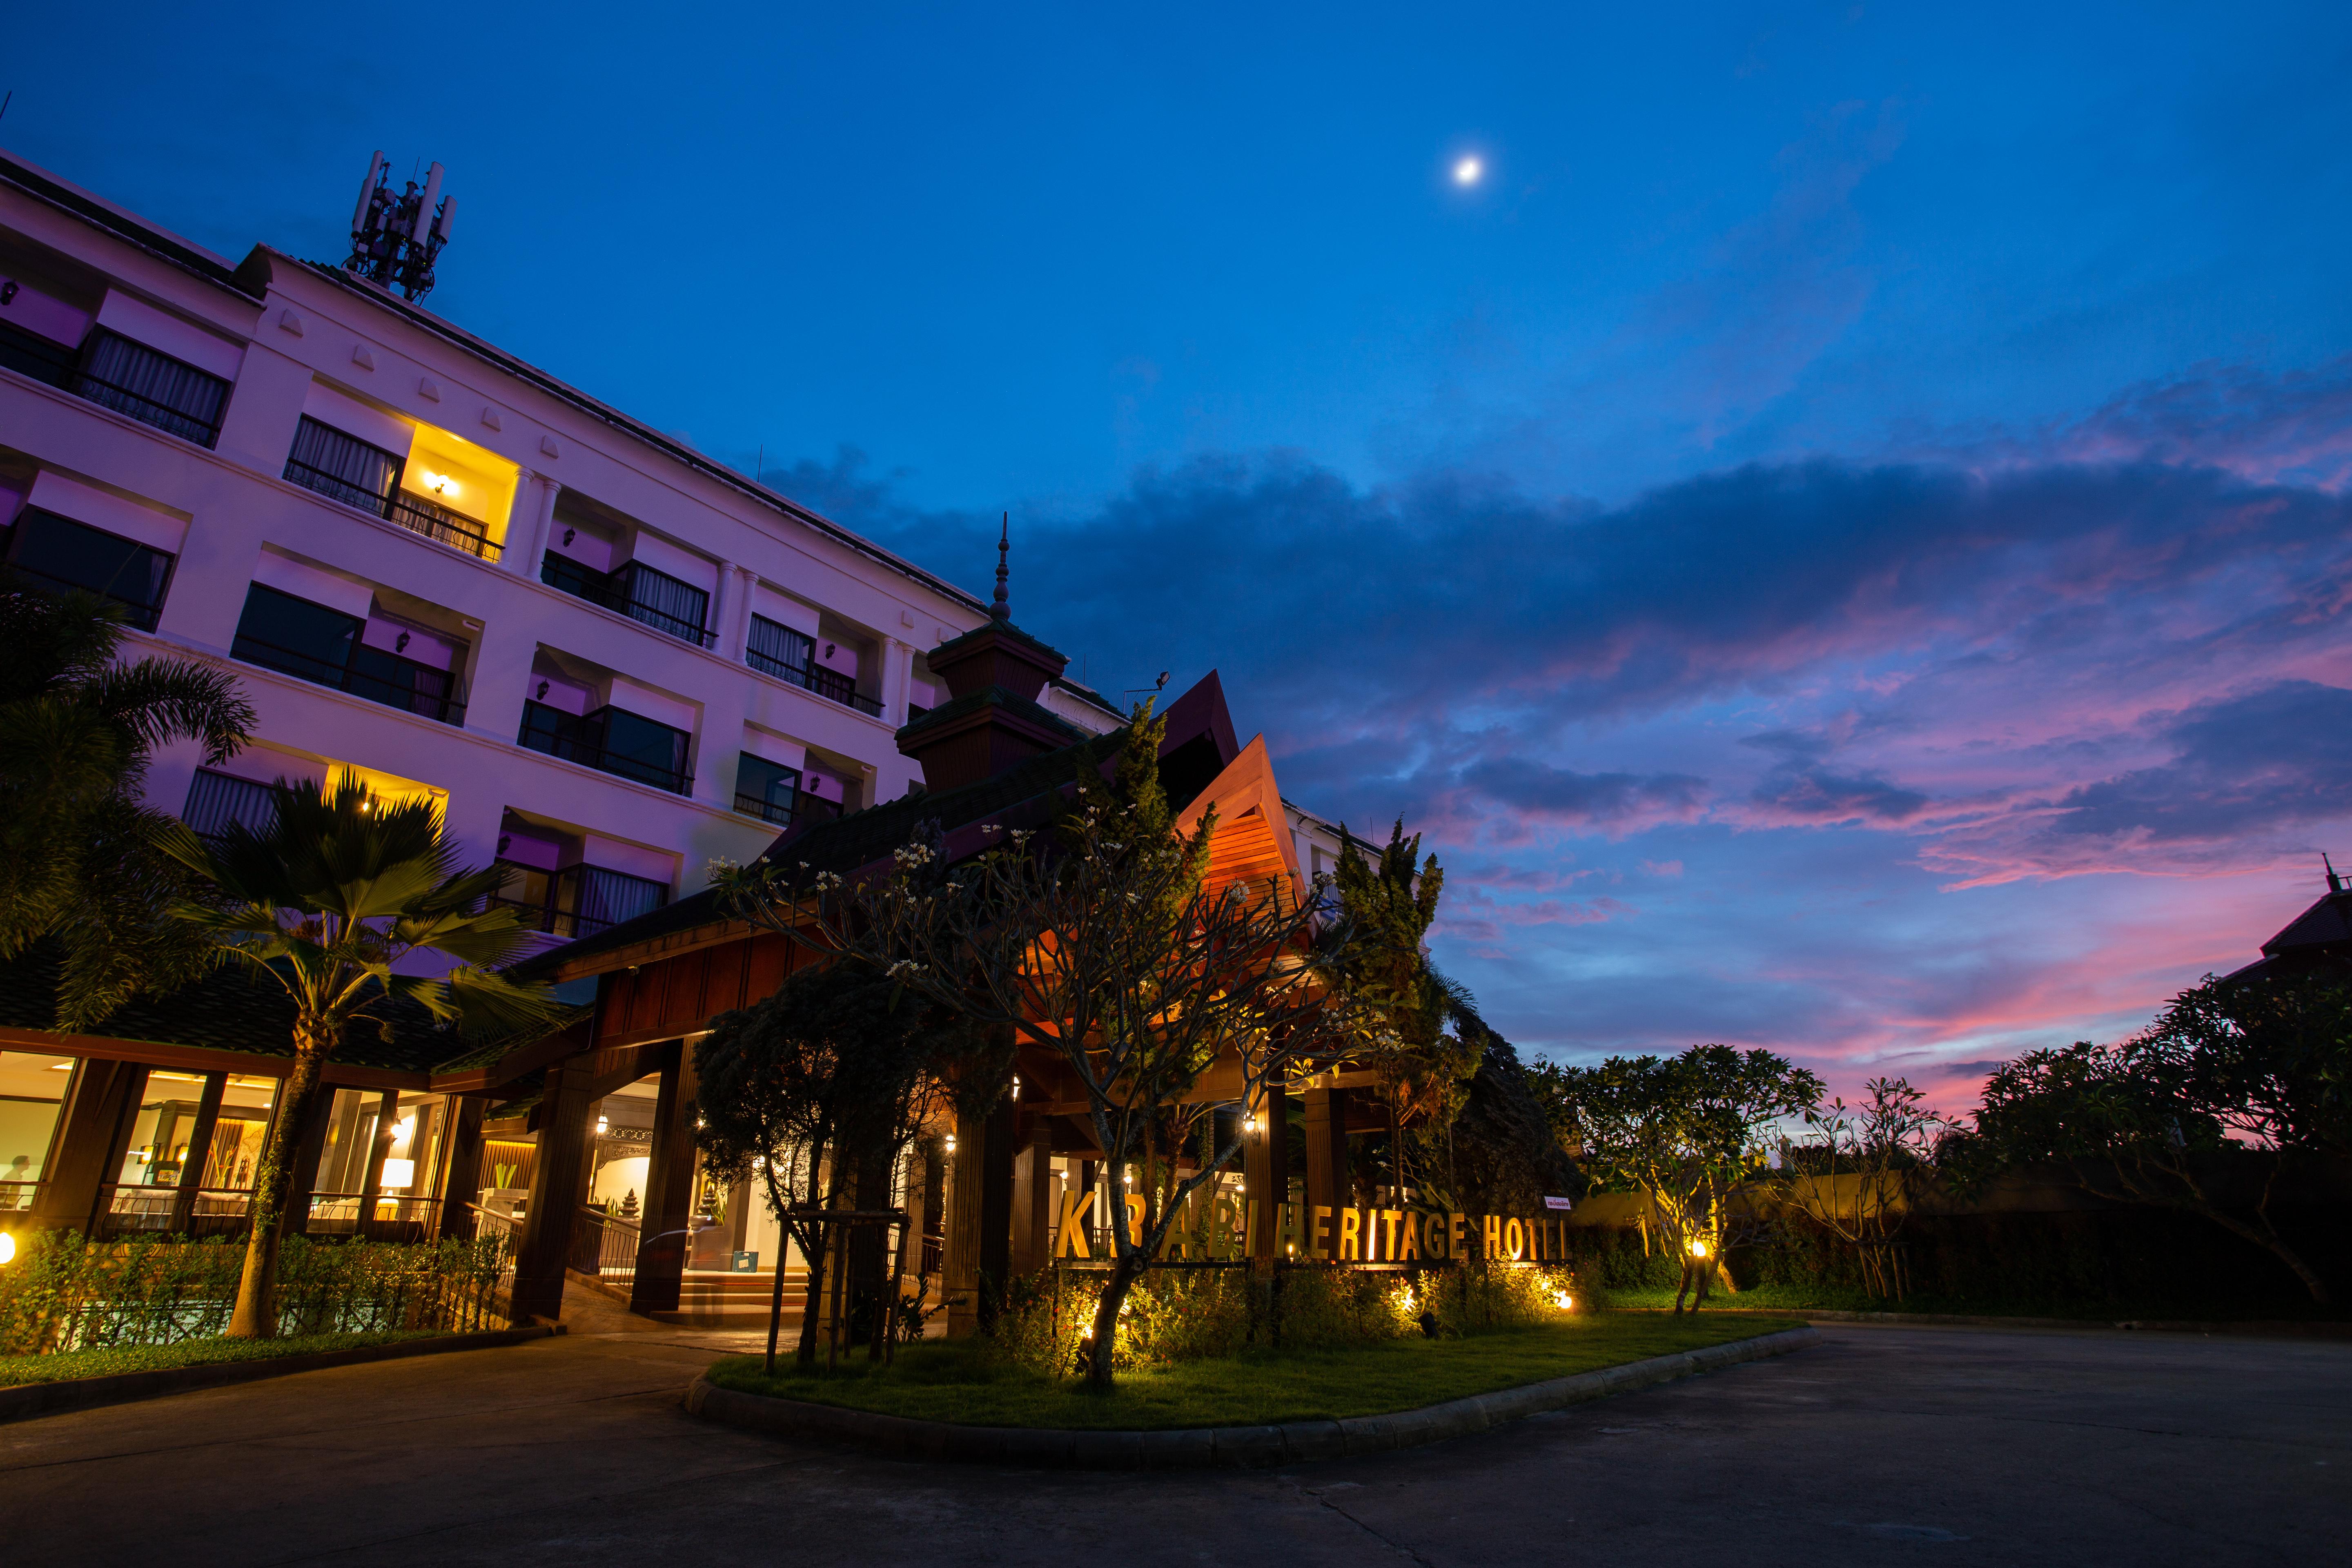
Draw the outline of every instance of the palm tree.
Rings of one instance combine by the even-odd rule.
[[[60,943],[65,962],[57,1004],[59,1028],[83,1033],[139,992],[167,992],[193,978],[208,963],[204,942],[166,917],[169,907],[192,890],[185,869],[158,849],[174,819],[142,804],[142,788],[153,751],[175,741],[195,741],[206,764],[221,763],[243,746],[256,718],[232,675],[203,665],[163,657],[118,662],[125,628],[107,603],[87,592],[55,595],[0,574],[0,957],[9,961],[45,938]]]
[[[477,1033],[544,1023],[560,1011],[545,986],[517,984],[494,970],[515,956],[528,931],[513,909],[488,901],[502,873],[462,868],[430,799],[384,800],[347,773],[333,784],[277,784],[277,817],[264,833],[231,825],[209,846],[182,825],[165,838],[165,848],[209,889],[210,898],[183,901],[173,912],[222,963],[240,964],[282,987],[294,1005],[293,1064],[256,1173],[248,1249],[228,1335],[269,1338],[277,1327],[272,1300],[280,1229],[292,1173],[289,1153],[329,1061],[351,1026],[368,1022],[390,1038],[389,1003],[415,1003],[436,1019]],[[404,957],[430,953],[457,961],[441,979],[394,973]]]

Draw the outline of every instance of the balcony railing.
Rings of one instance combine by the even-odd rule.
[[[799,792],[790,803],[772,801],[759,795],[739,792],[735,797],[735,809],[740,813],[759,817],[780,826],[791,826],[794,821],[817,822],[835,820],[841,816],[841,805],[819,796]]]
[[[489,902],[517,910],[533,930],[568,939],[590,935],[666,905],[669,893],[666,884],[582,863],[551,872],[505,859],[494,863],[505,879]]]
[[[715,643],[715,634],[705,628],[700,618],[708,610],[708,595],[702,590],[635,562],[607,574],[550,550],[542,558],[541,581],[572,595],[633,618],[667,635],[706,648]]]
[[[341,665],[240,632],[230,650],[235,658],[309,681],[453,725],[462,725],[467,702],[448,673],[380,649],[365,648],[373,662],[378,660],[398,671],[407,683],[351,665]]]
[[[326,468],[289,457],[283,475],[287,479],[345,505],[372,514],[443,544],[488,561],[498,561],[503,547],[489,539],[484,525],[396,487],[387,494],[373,491]]]
[[[0,364],[208,448],[215,446],[230,383],[103,329],[95,329],[79,350],[0,323]]]
[[[870,715],[879,717],[882,710],[880,702],[857,691],[854,678],[814,662],[796,666],[755,649],[747,649],[746,662],[758,671],[789,681],[813,692]]]
[[[501,553],[501,545],[490,540],[484,525],[403,489],[395,492],[385,512],[387,519],[415,532],[487,561],[497,561]]]
[[[683,766],[684,744],[674,745],[672,754],[679,760],[670,765],[607,747],[604,710],[586,716],[573,716],[534,700],[527,700],[518,743],[523,747],[625,778],[635,779],[682,795],[691,793],[693,775]]]

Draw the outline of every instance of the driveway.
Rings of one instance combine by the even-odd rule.
[[[692,1373],[740,1338],[709,1334],[583,1334],[508,1349],[375,1363],[0,1426],[0,1556],[6,1563],[257,1568],[274,1563],[572,1565],[1045,1563],[1124,1568],[1150,1563],[1568,1563],[1602,1564],[2257,1563],[2334,1562],[2352,1535],[2352,1343],[2140,1334],[1827,1326],[1823,1346],[1419,1451],[1266,1473],[1080,1477],[894,1462],[783,1443],[693,1422],[678,1406]]]

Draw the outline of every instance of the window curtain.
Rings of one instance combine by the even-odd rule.
[[[306,416],[300,418],[285,478],[351,505],[382,514],[394,493],[404,461],[400,458]]]
[[[201,837],[213,837],[233,823],[257,834],[267,832],[276,817],[276,801],[269,786],[199,768],[195,773],[181,816],[188,826]]]
[[[215,442],[229,386],[228,382],[100,328],[90,334],[86,363],[75,390],[78,395],[207,447]]]
[[[814,640],[806,635],[754,614],[751,619],[748,647],[755,666],[767,668],[772,673],[791,672],[795,677],[804,676],[814,658]]]
[[[664,626],[687,637],[704,635],[709,601],[709,594],[672,576],[637,563],[629,567],[631,575],[630,598],[633,608],[640,607],[653,611]]]

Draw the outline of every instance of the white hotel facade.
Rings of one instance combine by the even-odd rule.
[[[899,796],[921,773],[893,743],[896,729],[939,700],[923,651],[985,623],[987,607],[967,593],[368,281],[259,245],[235,265],[46,172],[0,153],[0,552],[33,580],[97,588],[124,605],[132,647],[233,668],[260,714],[255,743],[224,767],[203,771],[187,747],[158,759],[149,797],[204,829],[257,813],[268,781],[352,768],[383,790],[436,796],[470,863],[508,866],[507,893],[555,941],[585,934],[700,888],[711,858],[750,859],[797,816],[835,815]],[[1085,688],[1057,681],[1045,700],[1061,717],[1097,731],[1118,716]]]

